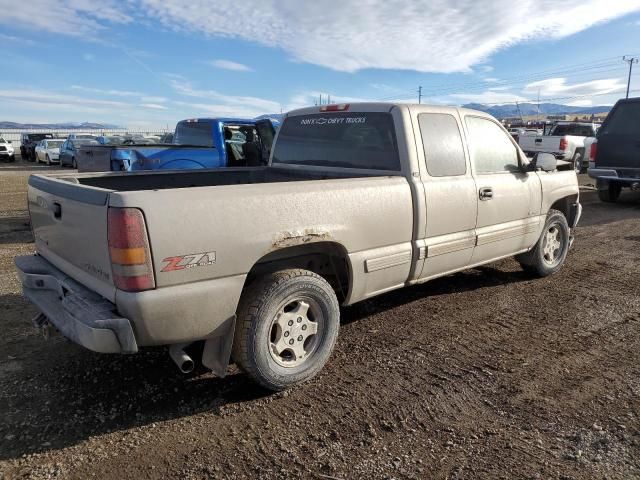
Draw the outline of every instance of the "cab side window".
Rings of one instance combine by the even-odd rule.
[[[431,113],[425,113],[418,116],[419,124],[428,174],[433,177],[459,176],[466,174],[466,161],[461,134],[455,117],[449,114]]]
[[[503,131],[501,127],[489,119],[479,117],[467,116],[465,120],[469,134],[469,146],[475,174],[482,174],[515,172],[519,171],[518,155],[516,149],[507,133]]]

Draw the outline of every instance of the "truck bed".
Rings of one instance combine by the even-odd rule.
[[[271,183],[310,180],[321,180],[343,178],[356,178],[378,176],[390,176],[379,172],[374,173],[350,172],[346,169],[329,171],[315,171],[304,169],[269,167],[244,167],[240,168],[230,168],[202,171],[177,171],[133,173],[123,174],[117,173],[64,175],[59,178],[83,185],[114,191],[134,191],[230,185]]]

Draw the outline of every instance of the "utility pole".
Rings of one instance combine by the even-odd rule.
[[[629,98],[630,83],[631,79],[632,71],[632,67],[634,63],[638,63],[638,59],[637,57],[633,57],[623,56],[623,61],[627,62],[629,65],[629,71],[627,89],[626,94],[626,98]]]
[[[418,103],[421,104],[422,94],[422,86],[419,86],[418,89]]]

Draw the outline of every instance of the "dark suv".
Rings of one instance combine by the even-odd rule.
[[[588,175],[595,179],[600,200],[607,202],[616,202],[623,188],[640,189],[640,98],[618,100],[599,130],[597,136],[597,142],[593,143],[591,147]]]
[[[54,138],[53,133],[23,133],[21,136],[21,144],[20,148],[21,156],[23,160],[35,161],[35,147],[41,140]]]

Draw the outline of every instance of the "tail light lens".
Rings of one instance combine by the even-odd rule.
[[[562,150],[566,150],[568,147],[568,140],[565,138],[561,138],[563,139],[560,139],[559,149]]]
[[[110,207],[108,211],[108,242],[114,283],[117,289],[132,292],[142,291],[155,288],[155,282],[147,233],[143,215],[140,210],[133,208],[116,208]]]
[[[597,142],[591,143],[589,156],[589,161],[594,162],[595,160],[596,155],[597,151]]]

